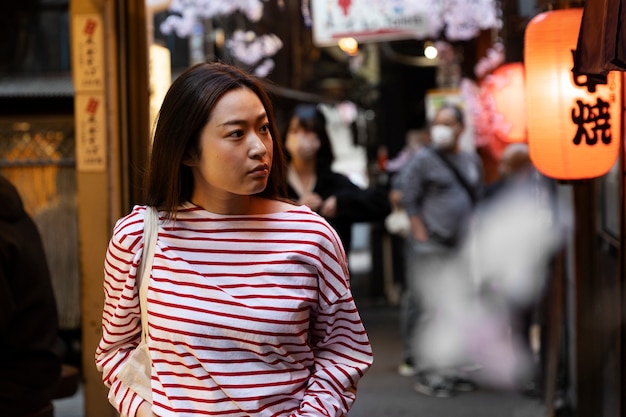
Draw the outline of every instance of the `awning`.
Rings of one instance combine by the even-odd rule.
[[[71,75],[66,76],[46,76],[28,77],[24,76],[16,77],[8,77],[0,78],[0,98],[7,97],[16,98],[59,97],[74,97],[74,89]]]
[[[596,80],[601,83],[606,83],[606,75],[611,71],[626,71],[626,19],[626,0],[586,0],[576,49],[574,53],[574,63],[573,72]]]

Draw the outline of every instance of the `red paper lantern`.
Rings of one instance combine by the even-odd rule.
[[[538,170],[552,178],[568,180],[586,179],[601,176],[609,171],[617,159],[620,142],[621,114],[621,78],[614,72],[609,73],[607,84],[596,85],[584,76],[573,76],[573,53],[576,47],[583,9],[575,8],[547,12],[537,15],[529,22],[525,34],[526,101],[529,151],[531,160]]]
[[[486,106],[492,110],[491,125],[496,139],[505,142],[527,142],[526,121],[525,84],[524,79],[524,65],[518,62],[504,64],[500,66],[484,79],[483,86],[486,101],[491,102]]]

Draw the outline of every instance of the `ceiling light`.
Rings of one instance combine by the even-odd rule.
[[[347,38],[343,38],[339,39],[338,44],[339,48],[346,54],[351,56],[355,56],[358,52],[358,43],[355,39],[350,37],[345,37]]]
[[[437,58],[438,52],[437,48],[431,43],[426,43],[424,49],[424,56],[429,59],[433,60],[433,59]]]

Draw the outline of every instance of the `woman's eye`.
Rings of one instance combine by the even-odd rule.
[[[261,132],[265,133],[269,132],[270,126],[269,128],[269,123],[262,125],[260,129]]]
[[[227,136],[232,137],[239,138],[244,136],[244,134],[243,130],[237,130],[232,132]]]

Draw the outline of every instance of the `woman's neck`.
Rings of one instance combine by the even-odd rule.
[[[296,172],[304,174],[311,174],[311,173],[315,174],[316,168],[316,163],[315,159],[303,159],[295,158],[290,161],[291,167],[292,165]]]
[[[213,201],[210,203],[190,200],[191,204],[202,208],[212,213],[226,215],[248,215],[267,214],[287,211],[293,208],[293,204],[282,201],[256,196],[240,196],[242,197],[227,201],[217,202]]]
[[[312,192],[315,186],[317,176],[316,173],[316,165],[314,160],[292,160],[290,164],[289,171],[288,180],[298,194],[303,195]]]

